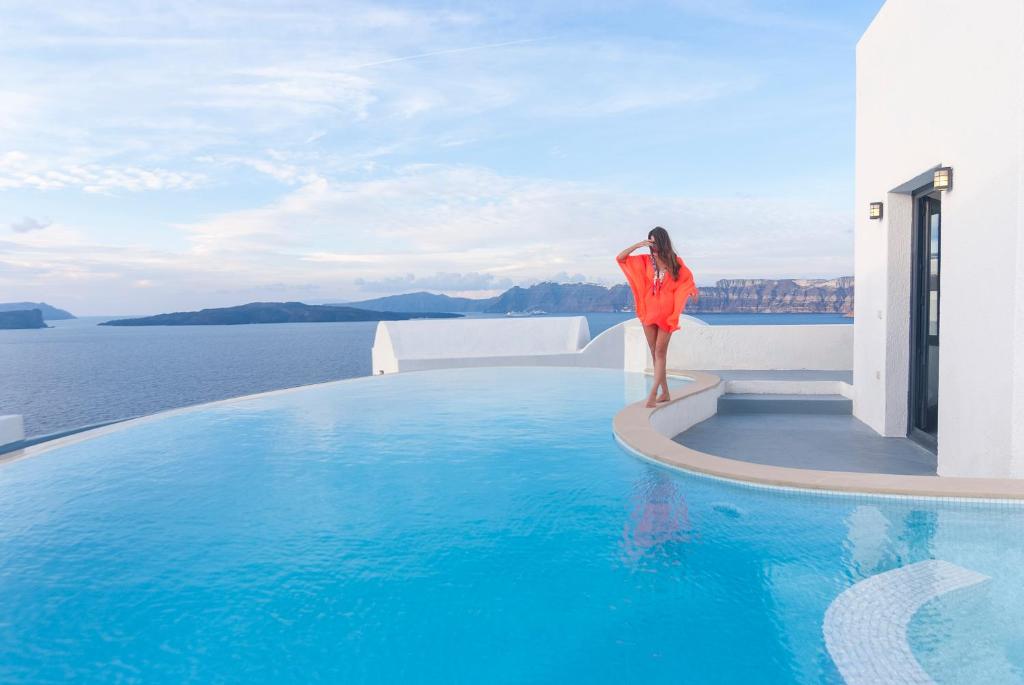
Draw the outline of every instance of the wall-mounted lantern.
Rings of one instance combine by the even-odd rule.
[[[881,220],[883,213],[883,202],[871,202],[869,209],[869,219],[874,220]]]
[[[952,187],[952,181],[953,173],[951,167],[942,167],[935,170],[933,176],[933,189],[939,191],[950,191]]]

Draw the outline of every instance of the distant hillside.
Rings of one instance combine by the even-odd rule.
[[[345,306],[312,305],[296,302],[281,303],[252,303],[233,307],[206,309],[194,312],[179,312],[132,319],[118,319],[105,322],[99,325],[119,326],[224,325],[285,323],[304,322],[336,322],[402,320],[417,318],[455,318],[462,315],[447,313],[413,313],[372,311]]]
[[[599,285],[586,283],[562,284],[544,282],[526,288],[514,287],[497,297],[495,302],[487,307],[486,311],[492,313],[505,313],[511,311],[520,311],[541,310],[551,313],[590,312],[607,312],[620,311],[625,308],[632,309],[633,301],[629,288],[623,284],[608,288]]]
[[[44,321],[41,310],[37,309],[6,311],[0,311],[0,330],[25,329],[39,329],[48,327]]]
[[[37,309],[41,311],[44,320],[64,320],[77,318],[69,312],[51,306],[45,303],[16,302],[14,303],[0,303],[0,312]]]
[[[381,311],[433,311],[499,313],[541,310],[550,313],[567,313],[633,311],[634,305],[631,291],[624,283],[610,287],[584,283],[563,284],[544,282],[525,288],[515,286],[496,297],[476,299],[451,297],[424,292],[412,293],[350,303],[349,306],[372,308]],[[841,277],[834,279],[727,279],[718,281],[715,286],[700,287],[700,300],[690,303],[686,311],[696,313],[836,313],[852,315],[854,299],[854,277]]]
[[[417,292],[390,296],[356,302],[342,303],[333,306],[350,306],[379,311],[424,312],[484,312],[498,297],[475,299],[460,297],[453,297],[421,291]]]

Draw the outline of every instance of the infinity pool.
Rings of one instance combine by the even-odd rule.
[[[1024,669],[1023,508],[1008,506],[801,494],[755,489],[676,472],[639,459],[618,446],[610,430],[613,413],[644,394],[644,378],[611,370],[510,368],[425,372],[345,381],[173,414],[0,466],[0,681],[6,683],[79,682],[564,682],[801,683],[844,682],[865,658],[856,648],[879,605],[887,611],[917,590],[920,610],[910,613],[904,632],[875,645],[900,669],[912,661],[938,682],[1021,682]],[[917,568],[934,580],[949,567],[974,575],[963,586],[929,595],[933,581],[902,572]]]

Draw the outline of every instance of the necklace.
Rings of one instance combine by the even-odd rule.
[[[651,263],[653,268],[654,274],[651,290],[652,294],[657,295],[664,280],[665,273],[660,268],[655,257],[651,254]]]

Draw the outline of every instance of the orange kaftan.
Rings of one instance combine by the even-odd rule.
[[[691,272],[681,258],[677,257],[680,268],[678,280],[673,279],[670,273],[666,273],[661,283],[655,282],[655,269],[652,257],[648,255],[631,255],[622,260],[617,260],[628,281],[634,297],[637,316],[645,326],[653,324],[666,331],[674,331],[679,329],[678,320],[690,297],[698,298],[698,291]]]

